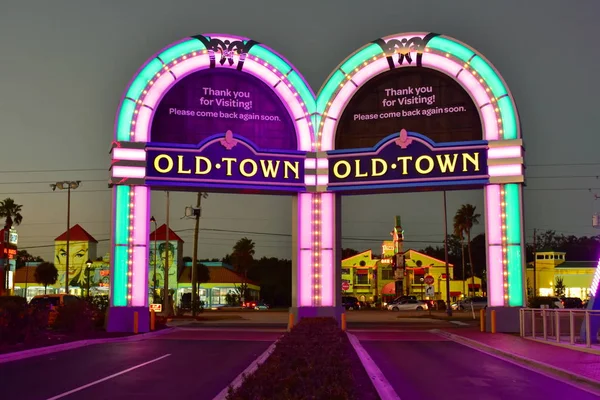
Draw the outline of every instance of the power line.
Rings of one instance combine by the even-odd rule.
[[[57,194],[61,192],[54,192],[50,190],[47,191],[39,191],[17,192],[6,192],[0,193],[0,195],[19,195],[40,194]],[[110,189],[94,189],[90,190],[78,190],[73,193],[82,193],[103,192],[109,192],[112,190]]]
[[[56,169],[34,170],[20,170],[0,171],[0,173],[6,173],[4,174],[13,173],[35,173],[58,172],[75,172],[98,171],[108,171],[108,167],[104,168],[90,168],[68,169]]]
[[[48,184],[53,183],[49,181],[51,180],[48,180],[44,181],[34,181],[14,182],[0,182],[0,185],[12,185],[33,184]],[[82,181],[82,183],[97,182],[108,182],[108,179],[97,179],[89,180],[85,179],[87,180]]]
[[[569,166],[595,166],[600,165],[600,163],[596,162],[585,162],[581,163],[562,163],[542,164],[530,164],[526,163],[527,168],[528,167],[548,167]]]
[[[551,179],[570,178],[594,178],[598,179],[600,177],[597,175],[548,175],[546,176],[526,176],[526,179]]]

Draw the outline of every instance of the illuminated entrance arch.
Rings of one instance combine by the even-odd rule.
[[[385,37],[365,46],[342,62],[330,76],[319,92],[317,102],[318,149],[323,152],[335,149],[336,130],[338,122],[350,100],[365,83],[383,73],[398,68],[423,68],[439,71],[458,82],[470,96],[477,107],[482,124],[482,139],[488,142],[488,166],[489,182],[485,187],[485,215],[488,273],[488,302],[491,307],[520,307],[525,305],[525,274],[522,186],[524,181],[522,140],[518,115],[514,100],[505,82],[489,61],[470,47],[446,36],[429,33],[410,33]]]
[[[488,61],[469,47],[443,35],[419,33],[385,37],[360,49],[341,64],[328,79],[317,98],[293,65],[268,47],[248,39],[229,35],[199,35],[176,43],[164,49],[143,65],[129,85],[117,113],[112,153],[111,178],[113,197],[111,244],[111,294],[108,327],[110,331],[132,331],[134,311],[139,313],[139,331],[148,331],[148,276],[150,188],[293,195],[292,312],[298,317],[341,314],[341,196],[345,194],[416,190],[424,186],[438,189],[485,186],[489,306],[510,310],[524,305],[524,239],[522,221],[523,150],[516,106],[503,80]],[[412,117],[462,111],[461,106],[437,107],[419,111],[394,109],[380,118],[407,118],[407,129],[372,132],[379,140],[364,146],[337,146],[339,125],[350,111],[350,104],[372,81],[390,71],[426,71],[436,79],[450,79],[466,93],[478,122],[467,128],[469,139],[436,140],[410,127]],[[412,88],[390,88],[390,95],[408,95]],[[450,168],[443,163],[463,159],[463,169]],[[357,113],[357,120],[381,117],[379,113]],[[415,171],[409,171],[408,160],[416,159]],[[353,174],[340,172],[343,166],[355,168]],[[371,175],[360,168],[372,165]],[[480,132],[480,137],[474,138],[472,132]],[[407,164],[395,163],[402,158]]]

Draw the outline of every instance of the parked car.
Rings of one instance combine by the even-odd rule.
[[[257,302],[254,307],[254,310],[267,310],[271,307],[269,305],[262,301],[258,302]]]
[[[417,300],[417,297],[412,295],[406,295],[404,296],[400,296],[395,298],[391,301],[389,302],[383,303],[384,307],[386,307],[390,304],[394,303],[398,303],[405,300]]]
[[[537,296],[529,299],[529,304],[528,304],[530,308],[542,308],[542,306],[546,306],[551,309],[561,309],[565,308],[564,302],[560,298],[552,296]]]
[[[471,298],[467,298],[460,301],[452,305],[452,308],[455,310],[467,311],[474,310],[478,310],[483,309],[487,307],[488,301],[487,297],[473,297]]]
[[[0,312],[6,308],[14,306],[19,307],[24,305],[27,303],[25,298],[24,297],[16,296],[0,296]]]
[[[60,307],[82,301],[79,297],[73,295],[67,294],[48,294],[44,295],[40,295],[34,296],[30,302],[30,305],[39,306],[45,306],[49,307],[48,324],[52,325],[56,320]]]
[[[360,310],[361,306],[360,307],[360,303],[356,297],[350,296],[342,296],[342,306],[347,310]]]
[[[394,311],[415,310],[419,311],[428,309],[427,303],[420,301],[410,299],[412,300],[402,300],[397,302],[393,302],[388,304],[387,309],[390,311]]]
[[[564,297],[562,299],[564,307],[565,308],[574,309],[578,309],[583,308],[583,303],[582,299],[574,297]]]

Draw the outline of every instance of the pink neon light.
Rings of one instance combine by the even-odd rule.
[[[334,229],[333,229],[335,221],[334,218],[334,194],[330,192],[326,192],[321,194],[321,247],[325,249],[333,249],[334,245]]]
[[[132,283],[131,293],[132,297],[131,302],[132,306],[137,306],[141,307],[147,305],[147,286],[148,280],[147,276],[148,270],[148,250],[147,246],[137,246],[133,248],[133,254],[132,277],[131,281]],[[147,221],[146,223],[143,225],[147,225]],[[143,200],[146,201],[145,197]]]
[[[316,186],[317,181],[316,176],[317,175],[305,175],[305,185],[310,186]]]
[[[296,120],[305,116],[305,113],[299,103],[299,97],[293,95],[292,90],[283,82],[276,86],[275,90],[278,92],[290,109],[292,115],[294,120]]]
[[[145,150],[141,149],[114,148],[112,151],[113,159],[116,160],[123,160],[142,161],[146,161],[146,154]]]
[[[324,151],[332,150],[334,147],[334,137],[335,133],[336,121],[335,120],[323,118],[324,122],[322,131],[322,135],[321,150]]]
[[[496,147],[488,149],[488,159],[516,158],[522,157],[522,148],[519,146],[509,146],[505,147]]]
[[[135,133],[134,137],[131,141],[140,142],[147,142],[149,138],[149,130],[150,123],[152,116],[152,110],[146,107],[141,107],[137,116],[135,128]]]
[[[328,184],[329,183],[328,179],[328,175],[317,175],[317,181],[316,179],[317,186],[324,186]]]
[[[422,59],[422,65],[431,68],[438,69],[451,76],[455,77],[463,66],[459,64],[449,58],[444,57],[430,52],[424,52]]]
[[[592,283],[590,288],[591,296],[596,296],[599,284],[600,284],[600,261],[599,259],[596,269],[595,273],[593,277]]]
[[[487,221],[486,228],[487,226],[487,240],[490,245],[500,245],[502,242],[502,229],[501,204],[500,185],[486,185],[485,190],[486,210],[485,217]]]
[[[112,166],[112,176],[119,178],[145,178],[145,167],[121,166]]]
[[[316,169],[316,159],[312,158],[307,158],[306,160],[305,158],[304,165],[305,169]]]
[[[297,291],[299,295],[299,302],[300,306],[310,306],[312,303],[312,265],[313,265],[311,248],[312,242],[312,233],[311,224],[312,226],[311,210],[312,194],[308,193],[299,193],[298,198],[299,249],[298,260],[297,280],[299,284]]]
[[[274,86],[278,82],[280,81],[279,76],[276,75],[272,70],[267,68],[264,64],[259,61],[255,61],[253,57],[248,56],[244,63],[244,71],[248,72],[258,77],[267,82],[270,86]]]
[[[388,42],[391,40],[397,40],[401,41],[404,39],[409,40],[412,38],[418,37],[422,39],[423,38],[424,38],[426,34],[424,33],[414,33],[410,32],[412,33],[404,33],[400,35],[393,35],[385,37],[385,41]]]
[[[375,61],[369,60],[369,64],[354,74],[352,76],[352,80],[356,85],[360,86],[375,76],[389,69],[389,65],[386,58],[380,58]],[[348,73],[348,72],[352,73],[352,71],[344,71]]]
[[[346,79],[343,81],[344,85],[341,89],[336,96],[336,101],[332,104],[327,112],[327,116],[328,116],[334,119],[338,119],[347,103],[355,92],[357,87]]]
[[[502,246],[490,246],[488,248],[488,290],[489,306],[504,306],[504,301],[503,261],[502,254]]]
[[[149,107],[153,109],[157,107],[159,101],[162,96],[175,82],[173,75],[165,70],[161,70],[161,76],[157,78],[155,76],[155,80],[152,85],[147,87],[148,92],[143,99],[143,103]],[[188,63],[183,61],[179,66],[185,68],[190,68],[190,65],[184,65]]]
[[[317,159],[317,168],[320,169],[328,169],[329,165],[329,160],[326,158],[321,158]]]
[[[483,117],[484,126],[484,130],[485,140],[491,141],[499,139],[499,135],[497,119],[496,112],[495,114],[493,107],[493,103],[480,109]]]
[[[200,50],[196,56],[192,56],[174,65],[170,68],[171,72],[176,76],[176,79],[180,79],[187,74],[192,71],[196,71],[208,68],[210,64],[210,59],[208,53],[204,54]]]
[[[510,165],[492,165],[488,166],[488,174],[492,177],[511,176],[515,176],[522,175],[522,164],[512,164]]]
[[[477,78],[468,70],[463,70],[458,76],[458,81],[463,84],[464,88],[465,86],[469,92],[473,97],[477,106],[480,107],[485,104],[490,102],[490,97],[485,90],[481,85]]]
[[[148,240],[148,227],[149,213],[148,209],[149,199],[149,191],[147,186],[134,186],[134,197],[135,201],[134,206],[134,220],[133,241],[134,245],[146,245]]]
[[[296,128],[298,133],[299,147],[300,150],[309,151],[311,150],[311,140],[312,134],[311,129],[308,123],[307,119],[304,118],[299,120],[295,121]]]
[[[333,274],[335,270],[335,266],[333,264],[333,250],[321,250],[320,260],[321,264],[321,306],[334,306],[334,283]]]

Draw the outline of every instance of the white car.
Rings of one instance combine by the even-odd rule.
[[[427,303],[416,300],[403,300],[398,302],[393,302],[388,304],[387,308],[389,311],[414,310],[420,311],[421,310],[427,310],[428,308]]]

